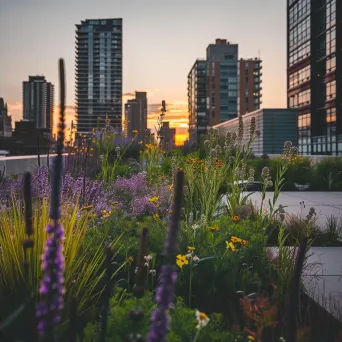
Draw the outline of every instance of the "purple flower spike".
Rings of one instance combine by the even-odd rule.
[[[172,307],[172,300],[174,289],[177,279],[177,274],[175,264],[175,256],[177,235],[179,230],[180,213],[183,191],[184,173],[178,170],[177,181],[173,199],[173,203],[172,214],[169,223],[168,235],[164,247],[164,252],[166,256],[167,263],[162,266],[160,279],[155,299],[157,304],[157,309],[152,312],[151,320],[150,332],[147,339],[147,342],[166,342],[166,334],[169,328],[169,319],[167,310]]]
[[[62,226],[59,223],[55,225],[49,224],[46,229],[48,233],[53,235],[47,239],[44,253],[42,257],[43,271],[44,275],[41,281],[39,292],[42,298],[36,309],[36,315],[39,319],[38,328],[40,335],[44,335],[46,331],[47,327],[60,322],[60,314],[63,307],[64,281],[63,273],[65,265],[64,264],[63,248],[61,244],[64,237],[64,231]]]
[[[60,91],[61,100],[60,105],[60,118],[57,148],[57,156],[54,161],[51,185],[50,217],[54,222],[47,225],[46,231],[49,235],[46,241],[44,252],[42,256],[43,276],[40,286],[39,292],[41,297],[36,309],[36,315],[38,319],[38,333],[42,336],[48,335],[47,340],[53,340],[53,329],[56,324],[60,323],[61,319],[60,313],[63,307],[64,279],[63,275],[64,271],[64,260],[62,243],[64,239],[64,230],[62,226],[58,221],[60,217],[61,190],[62,180],[62,171],[63,167],[62,160],[62,155],[64,139],[64,118],[65,86],[64,62],[61,58],[59,62],[60,84],[61,84]]]

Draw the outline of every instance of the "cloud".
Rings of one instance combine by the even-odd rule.
[[[133,92],[125,92],[127,93],[123,93],[123,97],[134,97],[135,95],[135,93]]]

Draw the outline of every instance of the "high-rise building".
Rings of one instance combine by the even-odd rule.
[[[236,117],[238,113],[238,44],[232,44],[223,39],[216,39],[216,43],[208,45],[207,52],[208,85],[209,113],[210,125],[212,125],[232,119]]]
[[[176,129],[174,128],[170,128],[169,122],[163,122],[162,126],[160,129],[160,144],[164,150],[172,150],[175,146]]]
[[[12,120],[11,116],[8,115],[8,111],[7,104],[5,103],[3,98],[0,98],[0,137],[11,137],[12,135]]]
[[[194,142],[198,142],[199,136],[204,135],[210,125],[209,111],[207,107],[207,61],[198,59],[195,63],[190,72],[188,76],[188,103],[189,125],[189,140]]]
[[[298,109],[298,140],[299,152],[303,154],[319,154],[342,155],[342,16],[342,1],[338,0],[287,0],[287,64],[288,70],[287,85],[288,107]]]
[[[200,139],[207,131],[208,127],[236,118],[240,113],[243,114],[260,108],[261,88],[261,59],[239,60],[238,53],[238,44],[232,44],[225,39],[216,39],[215,44],[210,44],[207,48],[207,52],[206,59],[197,59],[188,76],[188,101],[189,123],[189,139],[198,143]]]
[[[77,131],[80,133],[90,133],[97,125],[97,121],[103,128],[105,125],[105,119],[107,115],[111,125],[121,132],[122,124],[122,19],[99,19],[81,21],[81,24],[76,25],[76,103]]]
[[[125,124],[124,129],[126,137],[131,138],[136,137],[136,140],[140,142],[141,141],[145,142],[147,134],[147,92],[136,92],[135,99],[130,100],[129,99],[125,105]]]
[[[36,128],[40,128],[49,129],[52,133],[54,122],[53,123],[54,108],[54,87],[51,83],[47,82],[44,76],[29,76],[29,81],[23,81],[23,119],[28,121],[35,122]]]
[[[261,101],[262,94],[261,93],[262,88],[261,85],[262,80],[261,79],[262,74],[261,71],[262,67],[260,59],[256,58],[252,59],[240,59],[239,64],[239,113],[242,115],[259,109],[262,102]]]

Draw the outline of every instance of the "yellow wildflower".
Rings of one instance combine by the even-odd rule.
[[[194,251],[196,249],[194,247],[188,246],[188,250],[190,251]]]
[[[242,241],[243,240],[235,236],[232,236],[231,241],[234,243],[238,243],[236,242],[241,243]]]
[[[93,207],[93,205],[89,205],[87,206],[83,206],[85,207],[81,208],[81,211],[90,211]]]
[[[170,192],[173,188],[173,184],[169,185],[169,187]]]
[[[248,340],[253,341],[255,341],[255,338],[253,336],[249,335],[248,338]]]
[[[238,216],[234,216],[233,219],[234,222],[236,222],[240,221],[240,217]]]
[[[89,218],[96,218],[97,216],[97,214],[95,213],[93,213],[89,215]]]
[[[226,245],[227,249],[231,249],[233,251],[237,250],[236,249],[234,244],[230,241],[226,241]]]
[[[134,130],[132,131],[134,134],[138,134],[139,133],[138,130]]]
[[[176,263],[182,270],[183,265],[188,265],[188,263],[189,263],[187,258],[186,255],[182,255],[180,254],[178,255],[177,256]]]
[[[157,202],[159,200],[159,196],[154,196],[152,197],[147,200],[151,203]]]
[[[112,205],[115,206],[119,204],[118,202],[112,202]]]
[[[110,211],[104,210],[103,209],[102,215],[103,213],[103,217],[109,217],[111,215],[112,211],[108,210]]]
[[[131,257],[128,257],[127,261],[129,262],[133,262],[134,261],[134,257],[133,256],[129,256]]]
[[[154,219],[158,219],[159,218],[159,214],[157,213],[156,212],[153,216]]]
[[[219,230],[219,229],[218,225],[213,226],[215,227],[208,227],[207,229],[212,232],[215,232]]]

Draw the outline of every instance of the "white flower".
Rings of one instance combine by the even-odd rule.
[[[193,224],[192,227],[192,229],[196,230],[201,227],[199,226],[201,225],[195,224]]]
[[[157,275],[156,274],[156,270],[153,269],[148,272],[153,276]]]
[[[144,256],[144,259],[148,262],[152,260],[152,255],[146,255],[148,256]]]
[[[189,259],[191,259],[192,255],[191,251],[190,253],[186,254],[186,258]]]
[[[194,256],[193,259],[194,262],[199,262],[200,258],[198,256]]]
[[[196,327],[198,329],[200,329],[206,326],[208,323],[210,319],[209,318],[204,312],[200,312],[199,310],[196,310],[196,319],[198,323]]]

